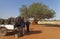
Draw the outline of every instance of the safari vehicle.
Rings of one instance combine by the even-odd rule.
[[[5,24],[7,25],[2,24],[1,26],[0,24],[0,35],[4,35],[2,36],[8,35],[6,34],[10,31],[15,31],[14,25],[8,24],[9,25]]]

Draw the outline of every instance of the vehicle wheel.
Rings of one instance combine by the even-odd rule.
[[[7,35],[7,30],[5,28],[1,28],[3,29],[0,29],[0,35],[4,36]]]

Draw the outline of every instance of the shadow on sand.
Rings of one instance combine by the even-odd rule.
[[[30,31],[29,33],[27,32],[26,31],[25,35],[37,34],[38,34],[42,33],[41,29],[40,31],[38,30],[34,30],[36,31]]]
[[[6,36],[11,36],[15,34],[14,32],[8,32]]]
[[[36,34],[42,33],[42,31],[40,30],[36,30],[34,31],[30,31],[29,33],[25,31],[25,35],[23,36],[27,35]],[[6,36],[11,36],[15,34],[14,32],[8,32]]]

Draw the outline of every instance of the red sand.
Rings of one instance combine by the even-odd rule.
[[[30,33],[23,36],[24,37],[15,38],[14,35],[2,36],[0,36],[0,39],[60,39],[60,27],[54,27],[56,26],[51,27],[51,26],[48,27],[44,25],[31,25],[30,28],[31,33],[30,31]]]

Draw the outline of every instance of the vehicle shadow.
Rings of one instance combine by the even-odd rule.
[[[37,34],[42,33],[42,31],[40,30],[37,30],[33,31],[27,32],[25,31],[24,37],[26,35]],[[11,36],[16,34],[13,32],[8,32],[6,36]]]
[[[8,32],[6,36],[11,36],[15,34],[14,32]]]

